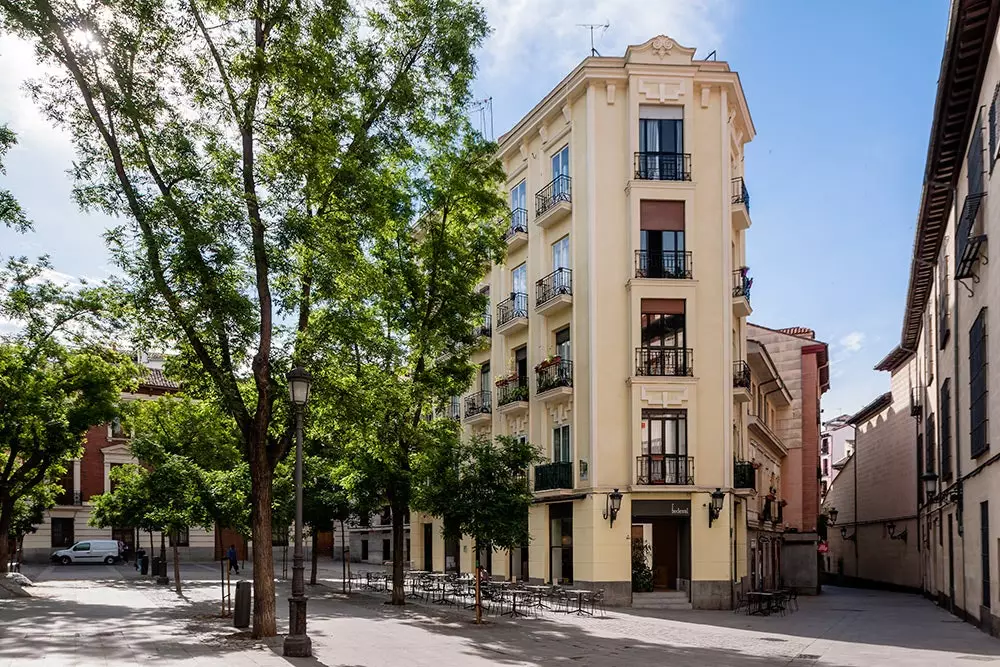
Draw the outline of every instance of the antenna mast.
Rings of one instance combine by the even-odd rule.
[[[607,31],[610,26],[610,22],[607,21],[603,24],[577,24],[578,27],[583,27],[589,29],[590,33],[591,49],[591,56],[600,56],[599,52],[595,49],[594,33],[595,29],[600,28],[602,29],[602,36]]]

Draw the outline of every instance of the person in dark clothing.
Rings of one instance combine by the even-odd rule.
[[[229,572],[233,572],[234,570],[237,575],[239,574],[239,570],[238,557],[237,552],[234,545],[231,545],[228,550],[227,555],[229,562]]]

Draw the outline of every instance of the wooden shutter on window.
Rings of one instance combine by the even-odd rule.
[[[684,201],[641,200],[640,205],[640,229],[648,231],[684,231],[685,227],[684,220]]]

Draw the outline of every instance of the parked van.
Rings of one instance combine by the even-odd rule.
[[[73,563],[97,563],[112,564],[120,560],[119,543],[115,540],[90,540],[77,543],[67,549],[56,551],[51,555],[50,560],[66,565]]]

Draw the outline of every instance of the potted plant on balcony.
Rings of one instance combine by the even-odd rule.
[[[776,491],[774,487],[770,487],[769,491],[766,497],[767,501],[774,501],[776,498]]]
[[[516,371],[499,378],[495,381],[495,385],[497,388],[501,388],[511,384],[516,384],[518,381],[518,376]]]
[[[556,355],[550,354],[546,359],[539,363],[535,367],[535,372],[540,371],[551,366],[557,365],[561,363],[562,359],[560,355]]]

